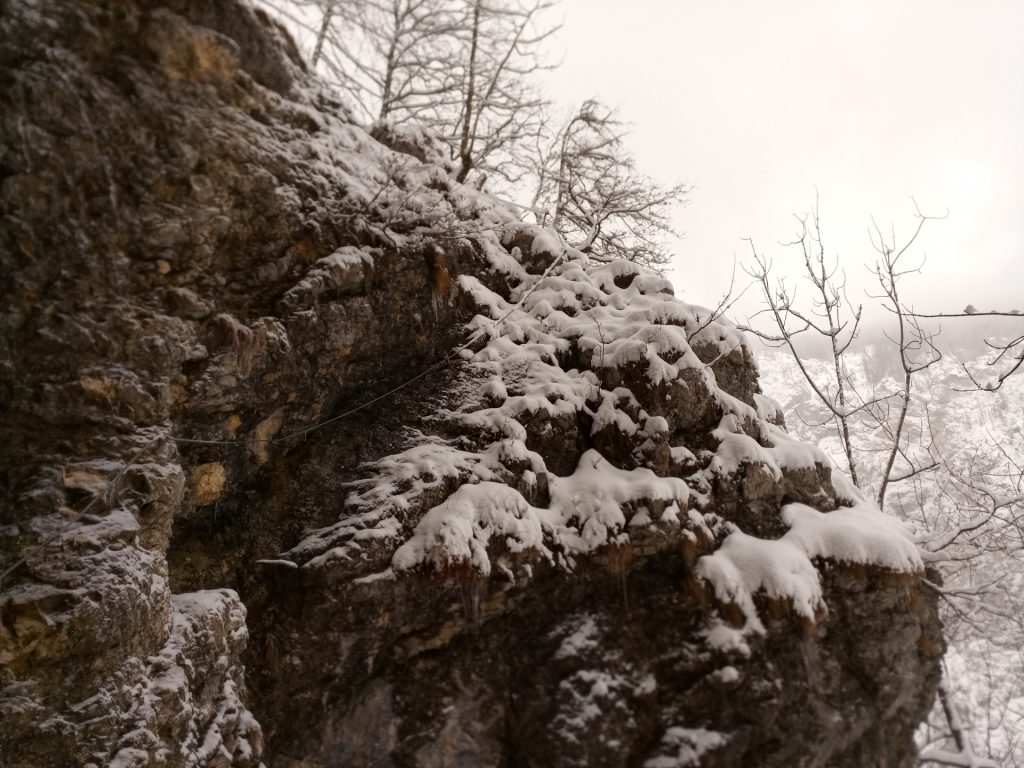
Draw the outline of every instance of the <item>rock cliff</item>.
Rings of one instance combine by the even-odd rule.
[[[920,558],[905,532],[832,472],[825,455],[788,437],[772,401],[760,394],[753,355],[733,325],[674,297],[670,284],[632,264],[578,253],[552,231],[522,223],[511,205],[453,183],[430,137],[384,129],[372,138],[310,77],[286,35],[263,13],[234,2],[0,0],[0,416],[3,426],[0,538],[0,763],[5,765],[336,766],[909,766],[914,760],[912,732],[933,701],[943,643]]]

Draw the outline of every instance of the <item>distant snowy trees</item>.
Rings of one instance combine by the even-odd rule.
[[[889,318],[885,337],[896,366],[885,382],[869,381],[859,374],[854,344],[859,332],[863,307],[849,303],[841,264],[826,253],[816,204],[809,214],[797,217],[799,229],[793,244],[803,261],[803,276],[811,291],[799,300],[795,287],[776,278],[771,261],[754,247],[749,272],[761,288],[766,325],[747,328],[767,344],[784,348],[812,395],[810,414],[795,413],[803,436],[837,442],[854,483],[915,527],[924,557],[943,574],[944,584],[932,585],[945,603],[947,632],[958,660],[967,660],[968,669],[954,670],[940,691],[940,704],[923,730],[923,761],[928,764],[995,766],[997,761],[976,754],[984,748],[1002,764],[1020,765],[1013,756],[1024,754],[1017,740],[1024,731],[1024,689],[1019,678],[1024,651],[1024,596],[1024,433],[988,431],[985,439],[970,443],[943,440],[943,424],[935,423],[921,384],[942,360],[938,335],[922,323],[922,318],[983,316],[972,307],[954,315],[927,315],[914,312],[905,295],[903,282],[921,269],[922,260],[910,252],[923,228],[936,218],[915,210],[915,225],[903,242],[875,227],[871,237],[877,256],[872,269],[879,291],[875,294]],[[1019,367],[1024,338],[989,343],[1003,356],[1017,357],[999,376],[999,386]],[[810,358],[799,341],[806,335],[826,341],[825,363]],[[973,397],[999,388],[980,385],[974,374],[965,368]],[[984,691],[977,691],[975,667],[990,670]],[[970,733],[971,720],[989,724],[989,734]],[[1008,664],[1018,672],[1008,679],[994,671]],[[979,709],[971,718],[968,703]]]

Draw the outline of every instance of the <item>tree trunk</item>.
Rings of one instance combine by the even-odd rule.
[[[313,68],[315,69],[320,56],[333,14],[334,2],[329,2],[324,7],[322,24],[318,33],[316,43],[311,62]]]
[[[477,0],[474,5],[467,83],[459,155],[461,163],[456,179],[460,183],[465,181],[473,166],[472,152],[474,136],[471,131],[473,117],[476,68],[476,60],[478,45],[481,0]]]

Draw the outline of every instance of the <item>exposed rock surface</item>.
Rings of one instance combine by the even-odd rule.
[[[0,472],[0,762],[4,765],[268,765],[905,766],[913,763],[912,731],[933,700],[942,648],[934,596],[923,587],[920,558],[897,524],[873,510],[811,448],[790,440],[758,387],[754,361],[734,327],[672,297],[669,284],[626,263],[590,260],[494,200],[451,183],[427,137],[381,130],[371,139],[309,78],[286,36],[260,12],[229,2],[0,2]]]

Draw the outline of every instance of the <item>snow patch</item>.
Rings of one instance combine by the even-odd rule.
[[[724,734],[702,728],[688,728],[677,726],[668,728],[662,738],[659,751],[666,753],[644,762],[644,768],[685,768],[699,765],[702,755],[726,745],[728,739]]]
[[[803,504],[795,503],[784,506],[780,516],[790,528],[779,540],[765,540],[751,536],[737,529],[731,532],[717,551],[700,559],[695,567],[696,574],[711,585],[718,600],[738,605],[746,618],[745,630],[764,633],[754,602],[754,596],[759,592],[770,598],[788,600],[799,615],[812,620],[823,605],[819,573],[812,560],[818,558],[876,566],[901,573],[916,573],[923,570],[923,561],[909,531],[901,522],[864,503],[854,507],[841,507],[825,514]]]
[[[594,649],[598,647],[599,630],[594,617],[586,616],[581,621],[577,629],[565,638],[553,657],[557,660],[573,657]]]

